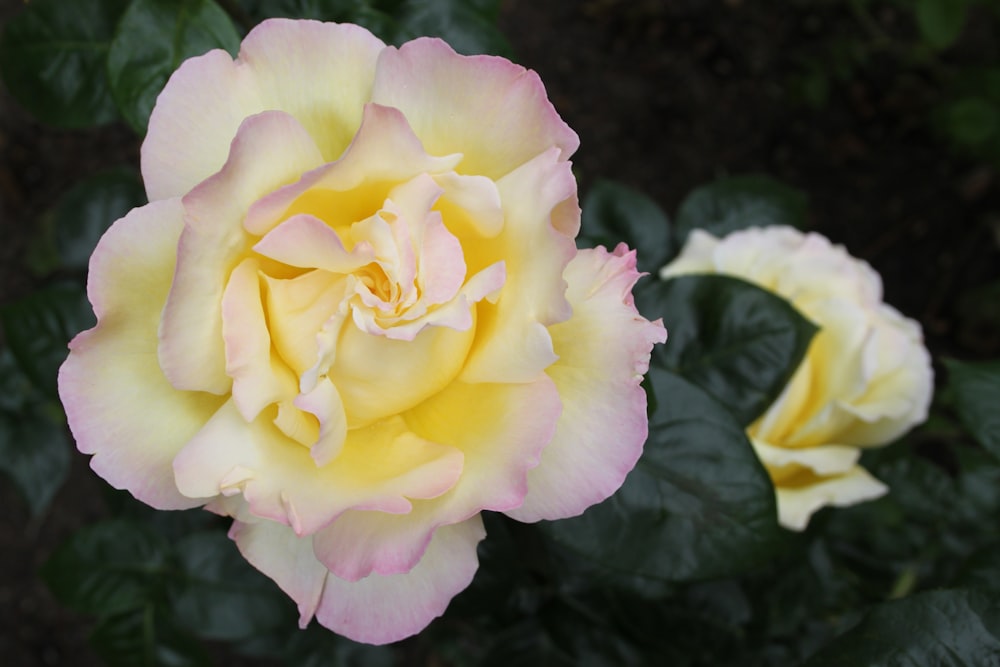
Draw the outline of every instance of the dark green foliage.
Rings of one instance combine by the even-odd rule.
[[[107,57],[107,68],[112,96],[121,113],[137,133],[143,134],[157,97],[171,75],[183,60],[217,48],[224,49],[235,55],[239,47],[240,36],[227,14],[212,0],[133,0],[119,23]]]
[[[89,0],[85,2],[68,2],[64,0],[34,0],[5,27],[0,45],[0,71],[9,90],[26,109],[42,121],[62,127],[83,127],[110,122],[117,117],[116,106],[111,98],[105,69],[108,52],[118,19],[129,4],[128,0]]]

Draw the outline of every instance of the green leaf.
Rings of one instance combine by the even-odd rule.
[[[1000,361],[969,363],[946,358],[943,362],[949,373],[949,384],[954,396],[954,406],[963,424],[977,441],[1000,460]]]
[[[980,146],[996,135],[1000,127],[1000,109],[990,101],[977,96],[970,96],[950,102],[944,112],[944,128],[950,138],[959,146],[972,147]]]
[[[967,590],[942,590],[921,593],[908,598],[883,604],[872,609],[859,624],[839,637],[806,663],[806,667],[855,667],[862,665],[885,667],[981,667],[998,664],[1000,653],[1000,608],[990,596]]]
[[[400,31],[394,42],[399,43],[420,36],[437,36],[449,43],[457,52],[465,54],[482,54],[511,55],[512,48],[496,24],[499,2],[493,0],[404,0],[398,15]]]
[[[702,228],[719,238],[735,231],[755,226],[786,225],[802,228],[806,222],[807,198],[805,194],[764,175],[745,175],[725,178],[705,186],[699,187],[686,197],[679,207],[675,223],[675,233],[678,246],[682,245],[693,228]]]
[[[90,637],[90,643],[109,667],[207,667],[212,664],[206,650],[196,640],[173,627],[155,605],[150,603],[138,609],[121,613],[102,619]]]
[[[255,569],[241,556],[234,543],[220,531],[204,531],[184,537],[174,548],[180,564],[180,573],[171,579],[169,595],[174,616],[185,629],[205,639],[234,640],[262,633],[286,623],[294,623],[294,610],[288,598],[269,580]]]
[[[968,9],[967,0],[917,0],[915,9],[918,28],[923,38],[933,49],[942,50],[951,46],[960,35],[964,26]]]
[[[638,191],[610,181],[598,181],[590,189],[583,202],[581,236],[587,245],[603,245],[611,251],[619,242],[625,242],[632,248],[638,250],[638,270],[653,274],[675,254],[670,233],[670,224],[666,215],[654,201]]]
[[[635,291],[638,309],[651,320],[662,316],[669,335],[667,344],[654,348],[654,362],[686,378],[712,395],[732,412],[743,426],[748,425],[770,405],[782,390],[802,359],[817,328],[777,295],[739,279],[720,275],[693,275],[676,277],[666,281],[647,281]]]
[[[692,383],[659,367],[651,367],[648,378],[659,404],[651,419],[649,437],[642,457],[619,491],[609,499],[574,518],[541,524],[556,542],[614,571],[673,581],[708,579],[746,572],[769,559],[784,537],[777,525],[774,492],[767,474],[757,459],[742,428],[725,408]]]
[[[227,14],[213,0],[134,0],[122,18],[110,47],[107,64],[109,81],[114,100],[122,114],[139,134],[144,134],[157,97],[171,75],[183,60],[217,48],[227,49],[234,56],[239,47],[240,36]]]
[[[398,2],[388,2],[376,0],[245,0],[242,4],[249,16],[256,22],[273,17],[303,18],[344,23],[352,23],[363,26],[384,41],[392,42],[400,29],[392,14],[394,8],[386,5],[398,5]]]
[[[974,554],[964,565],[955,583],[961,587],[979,591],[995,596],[1000,596],[1000,547],[1000,543],[993,543]]]
[[[0,469],[10,477],[26,500],[32,514],[38,516],[44,512],[52,498],[64,482],[68,474],[70,461],[70,444],[66,436],[64,425],[33,409],[16,415],[0,411]]]
[[[58,368],[68,355],[67,343],[77,333],[94,325],[95,319],[84,292],[80,287],[70,284],[59,284],[34,292],[19,300],[0,306],[0,319],[7,343],[19,367],[37,388],[50,397],[57,397],[56,381]]]
[[[391,648],[386,646],[373,646],[357,643],[336,635],[314,623],[303,631],[297,631],[286,642],[286,655],[283,663],[291,667],[390,667],[396,662]]]
[[[107,616],[142,607],[154,597],[154,591],[166,565],[168,549],[167,543],[145,524],[122,520],[111,520],[86,527],[78,532],[65,544],[59,548],[42,568],[42,576],[58,599],[64,604],[78,611],[103,616]]]
[[[84,2],[68,2],[61,0],[33,0],[7,25],[0,43],[0,70],[8,88],[17,100],[38,119],[56,126],[74,128],[110,122],[118,116],[110,96],[105,67],[108,49],[118,20],[129,0],[88,0]]]
[[[134,170],[126,167],[98,173],[82,181],[63,195],[41,220],[41,231],[29,253],[29,263],[36,274],[43,275],[59,270],[86,270],[92,253],[101,237],[110,225],[133,208],[145,202],[144,190]]]

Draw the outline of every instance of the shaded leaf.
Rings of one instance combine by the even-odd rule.
[[[0,65],[6,85],[17,100],[30,112],[42,121],[62,127],[82,127],[109,122],[117,117],[115,106],[111,100],[106,73],[107,52],[118,20],[128,4],[128,0],[88,0],[84,2],[66,2],[59,0],[32,0],[6,27],[0,47]]]
[[[336,635],[322,627],[313,624],[304,631],[295,632],[287,645],[287,652],[284,663],[291,667],[390,667],[396,662],[392,649],[386,646],[373,646],[357,643]]]
[[[120,111],[136,132],[143,135],[156,99],[169,77],[185,59],[219,48],[226,49],[234,56],[239,48],[240,36],[227,14],[212,0],[133,0],[120,22],[109,50],[107,64],[111,92]]]
[[[133,208],[145,203],[144,189],[136,173],[131,168],[121,168],[98,173],[80,182],[62,196],[41,220],[41,235],[36,239],[29,255],[29,262],[36,274],[43,275],[59,270],[86,270],[92,253],[101,237],[110,225]]]
[[[499,8],[499,0],[404,0],[396,17],[399,23],[400,31],[395,40],[397,44],[419,36],[435,36],[444,39],[458,52],[464,54],[489,54],[510,56],[512,51],[510,45],[496,24],[496,19]]]
[[[611,250],[620,242],[626,242],[630,248],[637,249],[638,269],[643,272],[654,273],[675,254],[670,233],[670,224],[666,215],[654,201],[638,191],[610,181],[598,181],[590,189],[583,202],[581,236],[577,239],[588,246],[603,245]]]
[[[881,667],[988,667],[1000,664],[1000,607],[988,595],[966,590],[943,590],[920,593],[908,598],[883,604],[872,609],[856,626],[839,637],[806,663],[806,667],[856,667],[860,665],[877,665]]]
[[[994,137],[1000,129],[1000,109],[988,100],[975,96],[968,96],[949,103],[944,112],[944,128],[950,138],[957,144],[961,146],[976,147]]]
[[[42,576],[58,599],[64,604],[81,612],[105,616],[143,607],[151,598],[159,577],[166,566],[168,547],[165,541],[146,525],[134,521],[110,520],[81,529],[65,544],[58,549],[43,567]]]
[[[65,481],[69,471],[71,446],[66,435],[64,425],[34,411],[18,415],[0,414],[0,469],[10,477],[26,500],[33,515],[39,515],[45,511],[53,497]]]
[[[678,246],[682,245],[693,228],[702,228],[719,238],[732,232],[754,226],[785,225],[802,228],[806,222],[807,198],[805,194],[764,175],[746,175],[721,179],[696,189],[687,196],[680,205],[675,222],[675,235]]]
[[[109,667],[207,667],[212,664],[203,646],[193,638],[180,632],[167,621],[157,607],[147,603],[142,608],[121,613],[102,619],[90,637],[91,645]]]
[[[942,360],[949,373],[949,385],[954,395],[954,406],[963,424],[977,441],[1000,460],[1000,361],[970,363],[949,359]]]
[[[742,425],[747,426],[764,411],[780,393],[802,359],[817,328],[788,303],[773,293],[736,278],[719,275],[692,275],[676,277],[666,281],[648,280],[636,289],[636,303],[643,315],[651,319],[662,317],[669,334],[667,344],[654,347],[653,362],[683,376],[709,393],[734,414]]]
[[[743,430],[726,409],[698,387],[679,376],[654,366],[648,376],[659,405],[651,418],[650,433],[644,453],[620,490],[608,500],[591,508],[578,517],[541,524],[555,541],[618,572],[677,581],[714,578],[748,571],[767,559],[783,538],[777,525],[774,492],[766,472],[758,461]]]
[[[399,26],[392,13],[398,11],[399,0],[245,0],[242,4],[251,18],[256,22],[271,17],[283,17],[313,19],[361,25],[386,42],[392,42],[399,31]]]
[[[67,344],[75,334],[94,325],[95,319],[83,289],[73,284],[59,284],[42,289],[0,307],[0,318],[7,343],[19,367],[38,389],[53,398],[57,396],[57,370],[68,355]]]
[[[240,554],[234,543],[221,531],[204,531],[186,536],[173,548],[180,565],[180,572],[171,579],[169,595],[173,614],[186,630],[206,639],[233,640],[259,634],[284,623],[292,625],[295,619],[293,606],[288,598],[266,577],[251,566]]]
[[[967,0],[916,0],[915,12],[918,26],[923,39],[932,47],[939,50],[943,50],[952,45],[959,36],[965,23],[968,9]]]

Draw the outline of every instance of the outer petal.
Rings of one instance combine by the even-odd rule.
[[[179,201],[173,198],[136,209],[110,227],[91,257],[88,293],[99,321],[95,328],[80,334],[70,344],[71,353],[59,373],[59,391],[73,435],[81,452],[95,455],[90,465],[114,487],[127,489],[143,502],[162,509],[188,508],[205,503],[205,498],[187,498],[176,489],[171,460],[219,407],[221,400],[207,394],[180,392],[173,389],[158,366],[156,332],[174,268],[176,243],[181,232],[183,212]]]
[[[327,577],[316,616],[321,624],[353,640],[376,644],[393,642],[420,632],[429,622],[443,613],[454,596],[469,585],[478,567],[476,547],[485,534],[481,518],[477,515],[464,522],[438,528],[422,559],[413,569],[404,574],[382,575],[374,574],[356,582],[350,582],[331,576]]]
[[[384,576],[375,574],[354,582],[339,579],[327,571],[313,554],[313,538],[299,537],[287,526],[267,521],[249,523],[235,522],[230,534],[247,560],[270,577],[297,603],[300,614],[300,627],[305,627],[315,613],[321,624],[353,640],[377,644],[389,643],[417,633],[445,610],[452,597],[469,585],[478,567],[476,545],[485,535],[481,519],[477,515],[464,522],[436,530],[423,559],[407,573]]]
[[[579,514],[588,507],[605,499],[617,490],[641,454],[647,435],[646,394],[639,384],[648,368],[652,345],[666,341],[666,333],[660,320],[650,323],[635,311],[630,290],[640,276],[635,267],[635,253],[621,244],[612,255],[603,248],[581,251],[566,269],[567,296],[575,312],[570,320],[549,327],[559,360],[545,372],[555,381],[564,407],[555,436],[543,452],[540,465],[529,472],[529,492],[522,507],[506,511],[509,516],[524,521],[562,518]]]
[[[243,231],[242,221],[251,203],[267,193],[298,178],[301,173],[315,166],[321,158],[313,141],[293,117],[279,112],[266,112],[248,119],[241,125],[226,163],[220,172],[202,183],[184,197],[185,228],[177,247],[178,261],[176,272],[164,312],[161,331],[160,364],[176,388],[222,394],[229,391],[232,381],[226,373],[222,325],[221,301],[229,276],[242,259],[248,255],[254,239]]]
[[[262,22],[247,35],[235,63],[226,52],[217,50],[185,62],[171,77],[156,103],[142,149],[142,172],[150,200],[182,195],[222,167],[239,124],[247,117],[268,109],[284,110],[296,117],[318,143],[326,162],[337,158],[350,142],[360,122],[362,110],[370,95],[376,59],[384,44],[365,29],[351,25],[274,19]]]
[[[299,626],[305,628],[316,612],[327,578],[331,575],[312,553],[312,537],[300,537],[288,526],[271,521],[254,521],[249,523],[237,520],[230,529],[229,537],[235,541],[241,553],[252,565],[275,581],[282,590],[296,602],[300,616]]]
[[[868,473],[863,467],[856,466],[843,475],[820,478],[813,484],[797,487],[776,487],[779,524],[791,530],[804,530],[813,513],[825,506],[833,506],[844,507],[882,496],[888,491],[887,487]]]
[[[457,170],[463,173],[485,175],[495,180],[553,146],[560,148],[560,159],[565,160],[579,147],[578,137],[560,118],[546,96],[543,85],[536,74],[499,57],[487,56],[459,56],[442,40],[423,38],[406,43],[399,49],[387,48],[379,56],[372,101],[401,109],[430,154],[437,155],[463,153],[465,157]]]

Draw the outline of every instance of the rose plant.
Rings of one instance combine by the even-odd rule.
[[[853,257],[815,232],[806,234],[786,225],[743,229],[718,238],[700,228],[692,231],[679,255],[659,272],[662,279],[691,273],[725,274],[746,280],[785,298],[819,328],[797,370],[777,398],[746,430],[753,446],[775,485],[780,524],[793,530],[803,530],[814,512],[827,505],[845,506],[883,495],[888,489],[857,463],[862,449],[887,444],[926,418],[933,389],[933,374],[919,325],[882,301],[881,278],[868,264]]]
[[[479,512],[492,509],[526,522],[572,516],[613,494],[638,459],[647,433],[646,397],[640,384],[653,344],[666,340],[662,323],[644,320],[632,303],[636,255],[625,247],[576,250],[579,210],[570,161],[579,139],[555,112],[537,75],[497,56],[459,56],[441,40],[421,38],[394,49],[356,25],[269,19],[248,33],[235,60],[220,49],[182,63],[158,98],[142,148],[141,168],[150,203],[129,212],[107,231],[90,260],[88,293],[99,323],[76,337],[59,376],[59,391],[77,445],[104,479],[158,509],[201,507],[235,518],[230,534],[244,556],[297,602],[302,626],[312,619],[355,640],[382,644],[419,632],[468,584],[477,568],[476,546],[485,534]]]

